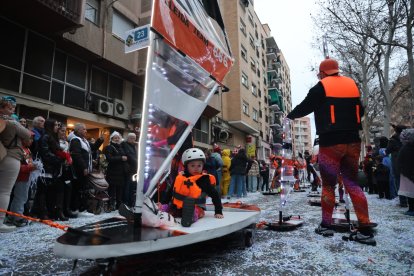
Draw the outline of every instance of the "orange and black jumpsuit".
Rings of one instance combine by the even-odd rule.
[[[359,130],[361,130],[361,118],[363,115],[363,107],[360,100],[360,94],[357,86],[353,80],[347,77],[341,76],[330,76],[323,79],[311,88],[305,99],[287,116],[290,119],[300,118],[314,112],[315,118],[316,132],[319,136],[319,144],[320,146],[318,158],[322,181],[322,224],[329,225],[332,223],[332,215],[335,203],[335,186],[338,173],[342,173],[344,185],[350,195],[358,220],[360,224],[370,223],[368,212],[368,207],[366,198],[357,181],[358,163],[360,152],[361,141],[359,135]]]

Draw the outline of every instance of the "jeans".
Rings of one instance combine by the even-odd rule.
[[[10,211],[15,213],[22,214],[23,214],[24,210],[24,204],[27,202],[28,198],[28,193],[30,185],[31,184],[27,181],[19,181],[15,183],[14,188],[13,195],[13,199],[10,206]]]
[[[243,194],[246,193],[245,175],[232,175],[231,178],[230,187],[229,191],[228,196],[234,196],[234,194],[237,190],[237,197],[241,197],[243,192]],[[244,189],[243,187],[244,185]]]
[[[249,175],[248,178],[248,191],[251,192],[256,192],[257,186],[258,186],[257,183],[257,176],[253,175]]]

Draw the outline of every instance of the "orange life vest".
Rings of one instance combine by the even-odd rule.
[[[181,209],[183,205],[183,202],[186,197],[190,197],[196,199],[196,204],[201,207],[205,209],[205,203],[206,195],[196,183],[197,180],[204,175],[208,175],[211,185],[216,186],[216,181],[214,176],[210,174],[202,174],[188,177],[184,176],[182,172],[177,175],[174,183],[172,203],[179,209]]]
[[[361,122],[361,118],[363,115],[363,109],[360,100],[360,92],[355,82],[350,78],[343,76],[330,76],[324,78],[320,81],[325,91],[326,99],[322,105],[315,112],[315,121],[317,132],[317,134],[341,130],[358,130],[362,129]]]

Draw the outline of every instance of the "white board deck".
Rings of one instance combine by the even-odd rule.
[[[180,225],[163,229],[155,228],[147,228],[143,227],[137,230],[133,228],[133,225],[128,225],[125,219],[119,217],[87,225],[78,229],[97,233],[111,238],[106,241],[102,241],[98,238],[87,237],[74,233],[67,233],[57,239],[54,248],[54,253],[59,256],[67,258],[78,259],[93,259],[117,257],[140,254],[184,246],[220,237],[237,231],[247,227],[257,222],[259,218],[260,212],[256,211],[227,211],[223,211],[224,219],[218,219],[214,218],[214,211],[205,211],[205,217],[192,224],[191,227],[183,227]]]

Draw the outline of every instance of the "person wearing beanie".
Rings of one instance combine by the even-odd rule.
[[[370,219],[369,217],[367,200],[357,181],[358,163],[361,147],[359,132],[362,128],[361,121],[364,114],[364,109],[360,100],[360,93],[355,81],[348,77],[339,75],[339,64],[335,59],[327,58],[320,63],[318,76],[319,82],[310,89],[305,99],[288,114],[287,118],[292,120],[306,116],[313,112],[315,117],[316,133],[319,137],[319,153],[318,158],[322,181],[322,223],[315,229],[315,233],[325,236],[333,236],[334,232],[331,228],[333,211],[335,206],[335,187],[337,177],[340,173],[343,177],[345,189],[349,192],[357,216],[360,229],[356,240],[362,243],[372,242],[373,238]]]

